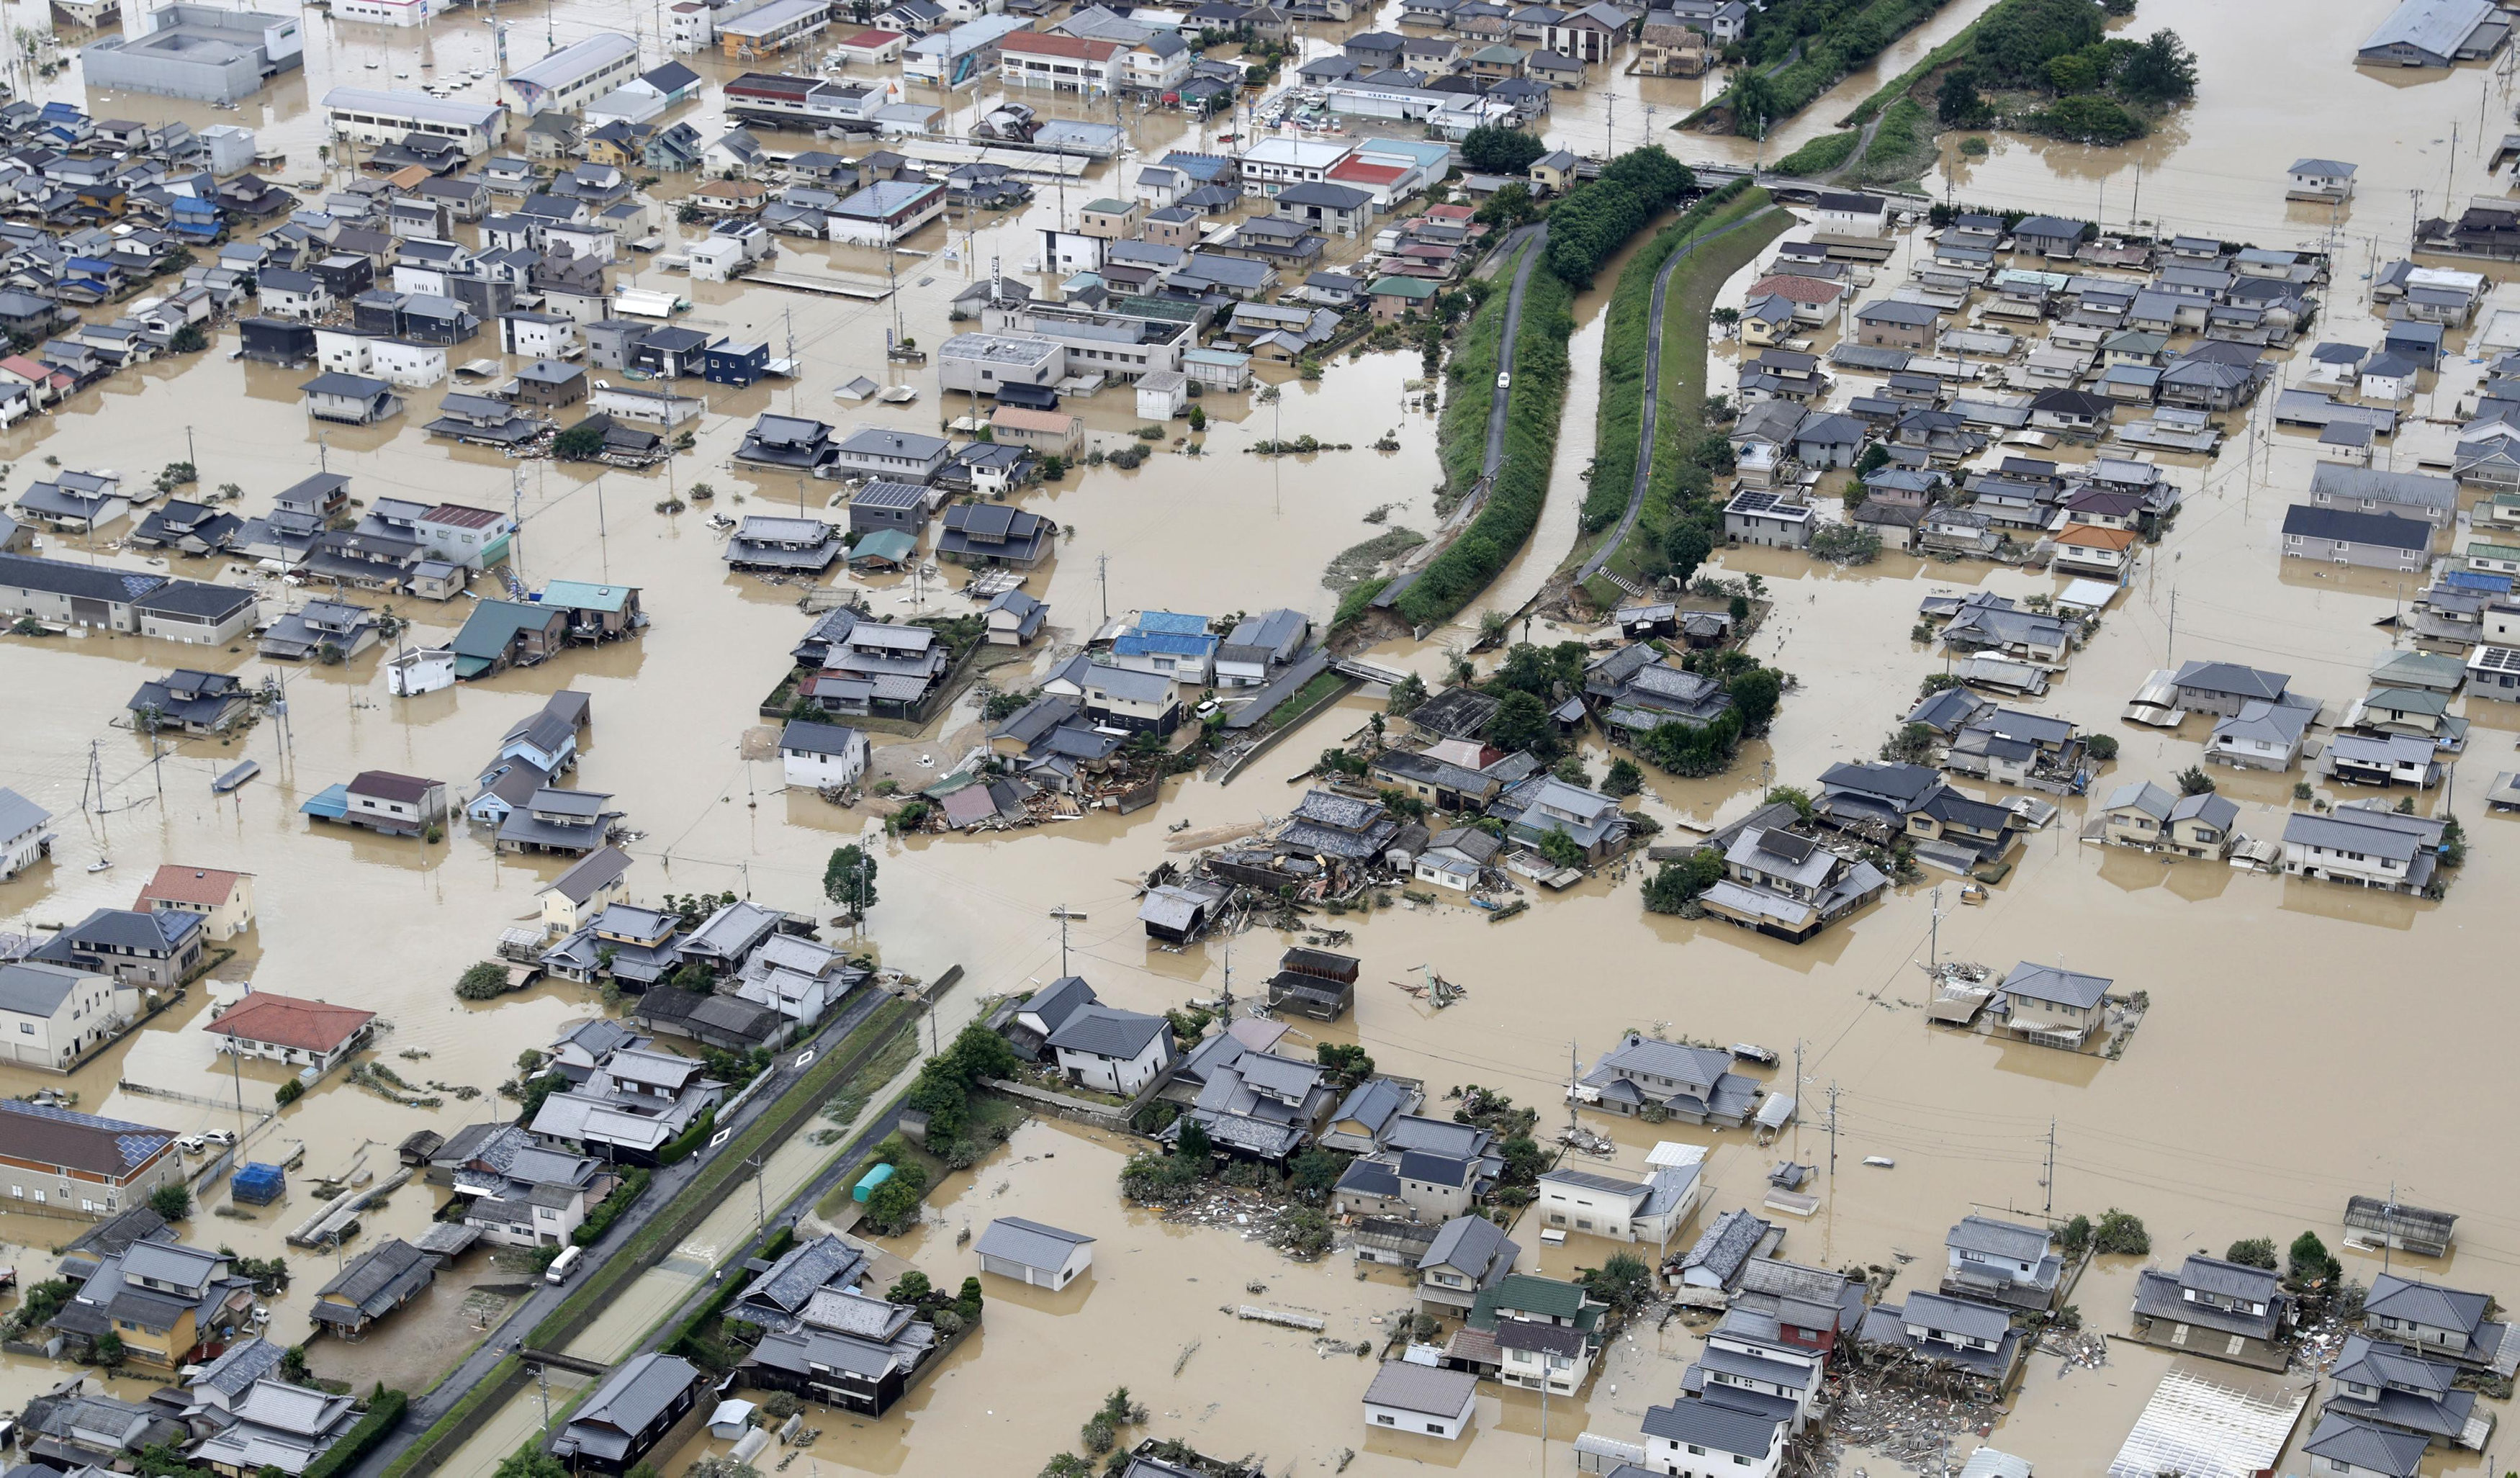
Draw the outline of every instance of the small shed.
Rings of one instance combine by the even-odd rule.
[[[861,1204],[867,1203],[875,1189],[892,1178],[895,1172],[890,1163],[880,1163],[869,1170],[854,1186],[852,1195],[854,1201]]]
[[[1017,1217],[1002,1217],[992,1221],[974,1245],[982,1271],[1043,1288],[1063,1288],[1091,1266],[1093,1237]]]

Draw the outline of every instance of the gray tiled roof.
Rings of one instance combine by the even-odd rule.
[[[1446,1417],[1458,1416],[1473,1398],[1477,1379],[1473,1373],[1397,1361],[1383,1363],[1363,1398],[1368,1404]]]
[[[977,1254],[1045,1270],[1056,1270],[1063,1266],[1075,1246],[1092,1242],[1095,1238],[1021,1218],[1003,1217],[993,1220],[973,1247]]]

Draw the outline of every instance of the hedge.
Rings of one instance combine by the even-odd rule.
[[[353,1466],[400,1421],[408,1405],[408,1397],[398,1390],[385,1390],[373,1398],[365,1415],[332,1447],[317,1457],[305,1470],[302,1478],[334,1478]]]
[[[651,1171],[633,1168],[625,1173],[619,1185],[606,1198],[590,1211],[572,1234],[572,1241],[581,1247],[598,1241],[646,1190],[653,1179]]]
[[[1449,618],[1486,588],[1530,537],[1546,502],[1569,375],[1567,344],[1575,330],[1570,310],[1574,290],[1543,265],[1528,280],[1515,348],[1513,380],[1507,403],[1503,463],[1481,508],[1452,544],[1432,560],[1395,605],[1411,624],[1434,625]],[[1475,433],[1458,436],[1444,448],[1448,465],[1466,457],[1474,471],[1484,455],[1488,396],[1477,393],[1481,383],[1493,383],[1495,359],[1487,359],[1484,382],[1474,371],[1455,386],[1453,410],[1467,401],[1479,407]],[[1489,302],[1500,310],[1510,293],[1494,293]]]
[[[397,1478],[424,1464],[434,1469],[439,1459],[438,1449],[469,1430],[484,1409],[507,1395],[506,1386],[520,1377],[521,1362],[512,1354],[499,1361],[484,1377],[455,1402],[448,1411],[412,1442],[386,1466],[380,1478]]]
[[[714,1127],[715,1108],[711,1107],[681,1134],[665,1142],[657,1151],[657,1164],[661,1167],[677,1163],[693,1154],[707,1139]]]

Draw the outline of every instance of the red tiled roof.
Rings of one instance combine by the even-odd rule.
[[[325,1053],[337,1049],[374,1019],[376,1013],[347,1007],[253,991],[207,1025],[208,1031],[246,1041]]]
[[[1334,166],[1326,173],[1328,179],[1343,181],[1358,181],[1387,185],[1396,183],[1408,172],[1404,166],[1377,164],[1352,157]]]
[[[142,891],[135,908],[146,912],[154,901],[188,904],[210,908],[224,906],[244,874],[233,872],[190,868],[172,864],[161,866]]]
[[[501,515],[494,512],[463,505],[447,503],[436,506],[421,516],[427,521],[461,527],[484,527],[498,520]]]
[[[1025,31],[1009,34],[999,44],[1000,52],[1062,57],[1076,60],[1104,61],[1126,49],[1122,44],[1116,42],[1040,32]]]
[[[1790,274],[1775,274],[1752,283],[1746,297],[1751,300],[1771,294],[1779,295],[1796,302],[1822,305],[1837,301],[1844,291],[1837,285],[1821,280]]]

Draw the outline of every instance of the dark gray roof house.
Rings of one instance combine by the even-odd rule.
[[[678,1357],[652,1353],[633,1358],[618,1367],[547,1444],[548,1451],[582,1473],[590,1468],[608,1474],[623,1474],[664,1437],[679,1417],[689,1410],[703,1379],[699,1370]]]

